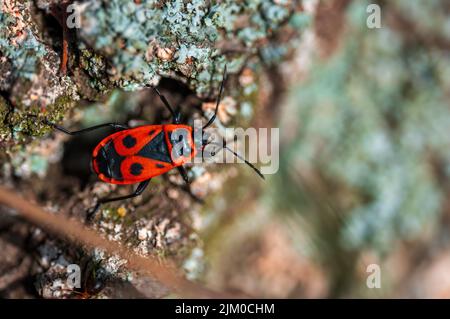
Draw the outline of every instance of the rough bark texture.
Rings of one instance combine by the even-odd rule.
[[[95,198],[129,193],[132,188],[127,186],[119,187],[98,182],[90,171],[89,157],[93,147],[107,132],[72,138],[51,130],[42,120],[60,123],[73,130],[105,122],[115,121],[132,125],[167,122],[168,115],[158,98],[145,86],[157,84],[173,105],[181,105],[184,120],[188,122],[204,113],[208,118],[212,113],[211,103],[216,97],[225,64],[230,75],[219,114],[220,125],[243,123],[247,125],[258,108],[259,74],[276,71],[275,65],[292,55],[302,31],[297,22],[307,18],[298,1],[255,1],[247,2],[225,1],[127,1],[123,0],[57,1],[38,0],[34,1],[5,0],[0,2],[0,164],[0,181],[53,213],[84,220],[87,209],[95,203]],[[49,298],[60,297],[98,296],[115,297],[126,296],[130,285],[139,288],[146,297],[161,297],[169,292],[155,284],[142,284],[142,279],[125,268],[126,261],[99,251],[86,251],[69,242],[59,240],[35,227],[13,217],[3,217],[8,209],[1,207],[2,234],[0,244],[4,249],[0,263],[4,275],[0,282],[0,290],[5,297],[29,296]],[[202,230],[204,208],[209,206],[208,195],[217,194],[228,179],[237,175],[234,169],[222,171],[193,166],[189,173],[193,181],[190,192],[175,172],[154,180],[142,197],[129,201],[105,205],[92,227],[108,239],[118,241],[143,255],[151,254],[174,259],[189,279],[199,278],[204,271],[203,243],[197,234]],[[85,281],[83,287],[74,293],[66,284],[66,266],[73,263],[81,265]],[[20,242],[11,245],[9,238],[16,232],[21,233]]]

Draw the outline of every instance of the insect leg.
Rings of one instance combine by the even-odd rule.
[[[178,169],[186,184],[183,188],[182,186],[181,188],[190,195],[192,199],[199,203],[204,204],[204,200],[198,197],[193,193],[192,193],[190,181],[186,170],[185,167],[181,166],[180,166],[176,168]]]
[[[164,95],[160,93],[160,92],[156,87],[152,86],[151,86],[155,92],[156,92],[163,103],[167,108],[170,112],[172,116],[172,119],[175,124],[179,124],[179,117],[180,119],[179,112],[177,114],[171,106],[170,104]]]
[[[69,135],[77,135],[88,132],[92,131],[106,127],[112,127],[116,129],[127,129],[130,128],[126,125],[114,123],[107,123],[94,126],[83,129],[76,131],[70,131],[63,127],[57,125],[48,121],[44,120],[44,123],[52,127],[57,130]]]
[[[178,166],[177,168],[183,179],[186,183],[186,184],[190,184],[190,182],[186,169],[182,166]]]
[[[142,194],[142,193],[146,188],[151,180],[152,179],[150,179],[140,183],[134,192],[128,195],[117,197],[111,198],[107,198],[99,199],[96,205],[92,208],[88,210],[87,215],[87,219],[88,221],[92,220],[101,205],[110,202],[124,200],[136,197]]]

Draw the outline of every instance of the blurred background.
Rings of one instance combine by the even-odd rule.
[[[218,18],[229,34],[238,34],[244,49],[233,41],[221,43],[222,49],[231,51],[228,61],[230,75],[217,126],[221,129],[234,126],[280,128],[280,170],[263,181],[242,165],[212,165],[190,167],[190,175],[194,180],[188,193],[176,173],[156,179],[147,195],[130,203],[117,203],[105,208],[94,228],[109,239],[124,242],[139,253],[175,259],[188,278],[216,290],[255,297],[296,298],[446,298],[450,297],[450,203],[447,197],[450,187],[450,2],[443,0],[398,0],[388,1],[330,0],[278,1],[259,1],[245,9],[232,7],[227,1],[217,2],[239,17],[233,21],[234,29]],[[88,172],[89,151],[102,136],[70,139],[40,127],[35,132],[17,119],[15,138],[3,132],[1,181],[51,211],[80,219],[93,196],[128,192],[96,181]],[[0,294],[7,298],[39,297],[50,298],[73,298],[56,279],[64,278],[64,266],[73,262],[88,265],[82,269],[96,269],[94,281],[102,281],[102,290],[91,289],[92,296],[123,297],[128,295],[111,292],[113,277],[132,283],[146,297],[164,297],[170,295],[163,288],[139,282],[139,276],[131,274],[120,261],[97,252],[87,252],[43,233],[40,229],[23,221],[3,206],[0,221]],[[75,108],[51,106],[49,114],[73,128],[87,126],[110,120],[127,121],[133,125],[167,118],[154,94],[136,90],[147,78],[126,77],[126,70],[118,68],[126,58],[115,52],[113,44],[99,38],[93,48],[109,58],[119,75],[109,74],[109,82],[91,81],[97,90],[116,87],[101,98],[83,89]],[[184,67],[202,68],[193,61],[203,61],[202,52],[189,48],[184,58],[171,65],[173,52],[157,48],[160,87],[174,105],[182,104],[188,122],[200,116],[198,111],[209,112],[217,89],[208,92],[207,88],[217,87],[225,60],[221,57],[214,59],[219,68],[208,85],[209,74],[194,73],[187,83]],[[17,103],[21,94],[9,87],[2,96],[16,102],[15,112],[37,109]],[[101,28],[102,19],[99,15],[98,24],[81,37],[87,44],[90,37],[108,32]],[[98,67],[88,66],[84,66],[90,79],[105,75]],[[98,63],[84,48],[78,48],[81,62]],[[84,78],[69,64],[71,80],[82,82]],[[241,55],[246,49],[258,47],[257,54]],[[61,116],[54,112],[68,109],[71,115]],[[159,108],[144,108],[153,102]],[[260,21],[265,21],[263,30],[258,29]]]
[[[223,223],[206,244],[214,261],[206,278],[221,288],[244,290],[250,294],[268,297],[415,297],[448,298],[450,293],[449,216],[448,212],[450,123],[449,89],[450,7],[446,1],[344,1],[311,2],[314,17],[294,57],[281,71],[289,82],[272,123],[281,129],[280,172],[269,178],[261,193],[243,200],[242,208],[224,212]],[[378,3],[381,9],[381,28],[367,28],[365,24],[372,11],[366,12],[369,3]],[[372,264],[380,265],[381,288],[369,289],[365,282],[373,270],[367,267]]]

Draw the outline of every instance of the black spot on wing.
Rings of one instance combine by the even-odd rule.
[[[143,167],[140,163],[133,163],[130,167],[130,173],[135,176],[139,176],[142,173]]]
[[[136,140],[137,139],[130,135],[128,135],[123,138],[123,145],[128,148],[131,148],[135,146],[137,142]]]
[[[156,164],[156,167],[161,169],[162,168],[166,167],[165,166],[161,164],[157,163],[159,164]]]
[[[137,154],[139,156],[168,163],[171,163],[171,160],[164,136],[164,132],[162,131],[156,136],[140,150]]]

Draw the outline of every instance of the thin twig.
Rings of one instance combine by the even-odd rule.
[[[169,261],[162,262],[151,256],[143,257],[131,251],[117,242],[109,241],[77,221],[58,214],[52,215],[36,205],[19,196],[7,188],[0,186],[0,203],[16,210],[22,217],[56,235],[91,249],[99,248],[110,254],[115,254],[128,261],[127,266],[129,268],[150,276],[158,280],[176,294],[182,297],[193,298],[231,298],[229,296],[212,291],[202,286],[187,280],[177,271],[174,264]]]

